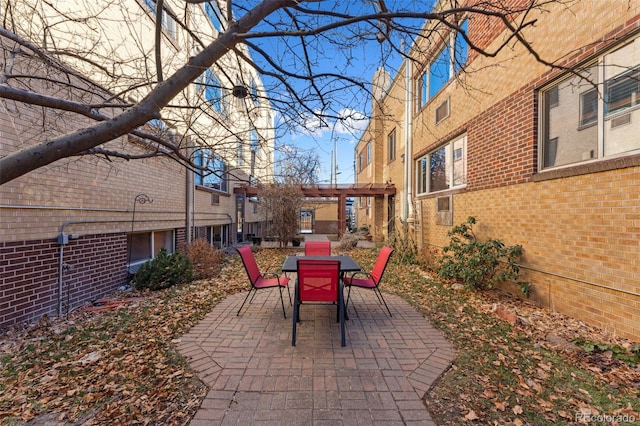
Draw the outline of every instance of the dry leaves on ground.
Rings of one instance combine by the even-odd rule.
[[[248,289],[246,275],[238,257],[227,257],[218,277],[154,293],[114,295],[118,297],[142,297],[113,310],[98,312],[78,311],[65,320],[44,320],[32,327],[4,335],[0,342],[0,421],[10,424],[186,424],[196,412],[207,390],[175,350],[177,340],[219,301],[231,293]],[[415,265],[398,265],[392,261],[385,273],[382,289],[400,294],[427,316],[457,347],[458,353],[451,369],[427,395],[426,403],[438,423],[445,425],[474,424],[565,424],[594,415],[634,416],[640,420],[638,397],[639,370],[607,358],[595,360],[569,345],[557,345],[583,336],[624,344],[629,343],[581,323],[496,292],[468,293],[429,277]],[[288,250],[261,250],[255,255],[262,270],[279,267]],[[350,252],[363,267],[371,268],[378,250],[359,250]],[[498,305],[518,316],[514,326],[497,316]]]
[[[114,304],[113,309],[100,310],[80,309],[64,319],[45,319],[28,328],[10,331],[0,339],[0,420],[11,425],[26,422],[33,424],[186,424],[198,408],[207,390],[176,352],[174,344],[185,331],[210,311],[213,305],[231,293],[247,289],[247,281],[238,259],[230,258],[218,277],[158,292],[134,292],[115,295],[128,303]]]
[[[427,395],[426,404],[439,424],[448,425],[471,424],[563,424],[584,421],[606,415],[614,419],[634,419],[640,422],[640,404],[638,397],[640,386],[640,370],[612,357],[591,355],[572,343],[575,339],[584,338],[631,348],[635,343],[609,334],[571,318],[545,310],[528,302],[498,291],[472,292],[439,280],[435,276],[415,268],[395,266],[390,267],[386,288],[404,297],[425,314],[457,346],[458,352],[452,367]]]

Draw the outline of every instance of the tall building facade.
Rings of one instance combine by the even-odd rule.
[[[130,274],[164,248],[172,253],[199,237],[221,249],[261,228],[255,201],[233,193],[234,186],[268,182],[273,176],[274,117],[258,73],[247,64],[248,52],[239,54],[229,52],[178,95],[160,115],[135,131],[100,146],[91,154],[59,160],[0,186],[0,328],[35,320],[44,315],[62,315],[129,282]],[[0,14],[6,31],[0,39],[4,85],[46,98],[61,100],[62,107],[42,106],[37,102],[0,98],[0,157],[95,124],[97,115],[113,116],[145,97],[150,90],[188,61],[226,29],[227,11],[213,2],[198,4],[167,0],[159,14],[154,0],[58,1],[54,5],[37,0],[4,2]],[[68,107],[73,104],[89,106],[92,113],[82,113]],[[156,18],[162,21],[156,33]]]
[[[449,240],[447,232],[471,216],[477,218],[476,234],[480,239],[497,238],[509,245],[521,244],[525,252],[521,262],[523,279],[532,283],[531,300],[549,308],[576,317],[616,334],[640,339],[640,113],[638,77],[640,68],[640,5],[636,2],[604,2],[550,3],[544,11],[533,9],[525,18],[537,22],[521,31],[536,53],[554,66],[540,62],[520,43],[511,43],[494,57],[481,55],[469,47],[469,43],[488,52],[497,51],[509,36],[491,18],[460,14],[455,24],[467,34],[468,40],[440,24],[426,23],[430,44],[417,42],[410,53],[414,61],[406,61],[374,107],[374,116],[355,149],[358,182],[394,182],[398,192],[393,199],[358,201],[358,224],[368,224],[377,239],[385,239],[395,223],[405,225],[425,254],[436,257]],[[517,287],[504,286],[518,294]],[[525,14],[514,17],[516,23]]]

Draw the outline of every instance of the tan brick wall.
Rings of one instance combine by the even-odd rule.
[[[576,317],[623,335],[637,339],[640,333],[640,196],[637,190],[640,185],[640,166],[595,174],[460,193],[453,195],[454,225],[464,222],[469,215],[477,219],[476,232],[479,239],[497,238],[509,245],[520,244],[524,247],[523,278],[532,283],[532,300],[556,310]],[[422,199],[424,240],[440,248],[448,243],[447,233],[451,227],[435,225],[435,198]]]
[[[358,227],[367,226],[376,240],[381,241],[388,237],[388,220],[395,220],[401,216],[403,195],[401,191],[404,174],[405,161],[411,161],[405,158],[405,141],[407,129],[404,118],[405,80],[403,67],[391,85],[383,103],[374,104],[374,117],[356,147],[356,154],[366,149],[366,143],[371,141],[373,145],[373,162],[357,174],[357,183],[392,183],[398,188],[394,199],[396,216],[392,218],[387,218],[388,204],[388,197],[372,199],[370,207],[361,207],[357,198],[354,207],[357,213],[357,221]],[[388,136],[394,129],[396,140],[396,154],[394,160],[389,161]]]
[[[521,46],[517,45],[503,50],[495,58],[473,57],[468,65],[468,73],[461,74],[430,100],[414,118],[413,131],[414,159],[441,144],[456,133],[464,131],[468,122],[519,90],[528,83],[536,81],[549,72],[549,68],[538,61]],[[577,58],[563,65],[571,65],[592,55],[606,44],[610,44],[637,27],[640,13],[640,1],[622,2],[614,0],[587,0],[574,3],[568,8],[558,4],[549,4],[548,13],[533,11],[527,16],[529,20],[537,19],[536,25],[524,29],[524,36],[533,42],[536,52],[549,61],[558,61]],[[446,97],[450,98],[450,116],[439,125],[434,124],[435,109]],[[504,40],[500,34],[487,48],[491,52]],[[475,22],[470,27],[471,36],[479,30]],[[417,64],[412,71],[416,79],[421,70]]]
[[[413,118],[411,162],[460,134],[467,134],[467,187],[445,193],[453,195],[454,225],[461,223],[470,215],[477,218],[476,232],[480,238],[498,238],[509,244],[520,244],[524,247],[523,278],[533,283],[532,300],[550,308],[581,319],[627,337],[640,339],[640,243],[640,200],[637,189],[640,185],[640,160],[637,155],[549,172],[537,173],[537,107],[536,90],[559,73],[538,62],[520,46],[503,50],[496,58],[485,58],[471,53],[468,73],[451,82]],[[640,1],[625,2],[592,0],[573,3],[570,8],[549,4],[546,13],[532,12],[528,19],[538,19],[536,25],[527,28],[523,33],[542,57],[570,66],[591,57],[612,43],[638,31],[640,16]],[[416,218],[421,249],[442,247],[448,243],[447,233],[452,227],[436,225],[435,195],[422,195],[416,198],[422,215]],[[388,116],[385,126],[376,125],[370,135],[385,143],[389,127],[403,122],[403,78],[397,76],[383,107]],[[470,35],[483,47],[494,49],[504,38],[480,18],[469,24]],[[392,179],[398,191],[397,206],[403,205],[400,198],[404,188],[401,166],[376,163],[376,167],[382,167],[382,179]],[[447,96],[450,100],[451,112],[449,117],[436,126],[433,111]],[[374,229],[384,228],[385,220],[376,209]],[[416,65],[411,73],[416,77],[422,69]],[[415,179],[415,166],[410,179]]]

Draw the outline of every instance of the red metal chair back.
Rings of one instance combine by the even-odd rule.
[[[261,276],[261,273],[257,264],[254,256],[250,246],[247,245],[237,248],[237,250],[240,255],[246,271],[252,286],[256,285],[255,284]]]
[[[331,241],[314,241],[305,243],[305,256],[331,256]]]
[[[297,263],[298,287],[299,302],[339,302],[339,286],[340,262],[331,260],[309,260],[299,259]]]
[[[375,264],[370,274],[370,276],[373,280],[377,287],[381,280],[389,260],[394,250],[392,247],[384,246],[381,250],[379,254]]]

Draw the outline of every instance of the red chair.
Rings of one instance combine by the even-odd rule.
[[[305,256],[331,256],[331,241],[314,241],[305,243]]]
[[[389,260],[395,249],[385,246],[381,250],[371,273],[364,271],[356,272],[349,277],[344,277],[344,286],[349,288],[346,305],[348,307],[349,300],[352,287],[356,287],[370,289],[374,290],[379,302],[385,306],[391,317],[392,315],[390,310],[383,297],[379,287],[383,275]],[[365,276],[361,278],[357,278],[358,274]]]
[[[283,289],[286,288],[289,294],[290,302],[291,304],[291,296],[288,287],[289,278],[285,276],[280,276],[274,272],[267,272],[263,274],[260,271],[250,246],[243,246],[236,249],[240,255],[251,284],[251,288],[237,313],[239,315],[244,305],[252,294],[255,296],[255,292],[260,289],[275,288],[279,288],[281,301],[284,317],[286,320],[286,315],[282,293]],[[265,275],[268,276],[272,276],[272,278],[266,278]]]
[[[340,280],[340,261],[335,260],[321,260],[299,259],[297,262],[297,278],[295,288],[292,339],[292,346],[296,345],[297,324],[300,320],[300,305],[303,303],[337,303],[338,310],[337,314],[341,330],[341,345],[345,347],[345,311],[343,290],[343,286]]]

